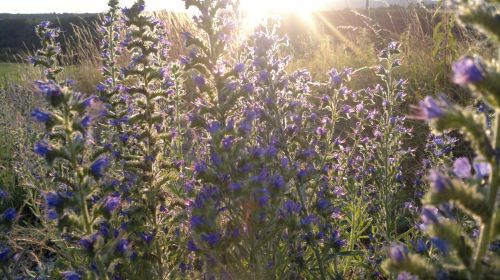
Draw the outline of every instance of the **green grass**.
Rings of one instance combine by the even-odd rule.
[[[0,88],[2,88],[8,84],[15,84],[22,81],[22,76],[23,72],[27,70],[30,66],[26,64],[18,63],[0,63]]]

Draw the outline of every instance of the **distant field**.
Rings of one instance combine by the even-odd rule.
[[[27,69],[28,65],[20,63],[0,63],[0,87],[2,87],[7,84],[7,81],[13,82],[12,81],[16,82],[21,80],[21,75],[22,71]]]

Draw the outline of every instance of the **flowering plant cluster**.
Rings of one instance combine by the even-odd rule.
[[[499,270],[497,244],[499,229],[498,204],[499,172],[500,106],[498,93],[500,77],[498,60],[485,61],[478,56],[465,56],[453,64],[453,81],[457,84],[468,88],[476,97],[480,98],[489,111],[493,111],[494,118],[493,125],[483,113],[485,110],[472,111],[451,103],[443,95],[438,98],[426,97],[415,110],[415,117],[429,122],[435,133],[446,133],[452,130],[457,130],[469,140],[476,157],[471,161],[466,157],[457,158],[450,168],[444,163],[434,165],[428,175],[430,189],[422,200],[421,218],[422,222],[420,228],[425,231],[432,247],[426,247],[424,243],[414,247],[415,253],[411,252],[406,245],[395,243],[389,250],[389,259],[384,262],[384,268],[390,273],[399,273],[398,279],[413,279],[418,277],[422,279],[497,279]],[[492,40],[498,43],[500,31],[498,23],[498,12],[492,3],[481,3],[469,4],[466,0],[459,3],[460,13],[459,17],[463,22],[475,25],[490,35]],[[425,257],[429,253],[435,261],[429,263]]]
[[[57,40],[60,31],[48,22],[41,23],[36,30],[43,46],[30,61],[44,68],[44,76],[35,86],[46,99],[47,107],[33,111],[33,117],[46,128],[34,149],[50,165],[52,189],[41,192],[45,217],[42,227],[57,226],[57,230],[47,232],[57,256],[47,275],[54,278],[81,279],[327,279],[384,277],[382,267],[395,274],[401,271],[431,279],[436,271],[421,256],[410,254],[404,245],[391,246],[389,260],[382,263],[385,248],[394,238],[406,241],[422,234],[414,225],[415,210],[420,206],[415,199],[424,188],[418,172],[406,168],[416,151],[406,143],[413,133],[403,111],[406,81],[396,77],[401,62],[400,45],[394,41],[380,51],[378,65],[356,69],[329,70],[326,81],[315,81],[307,70],[289,71],[288,39],[279,32],[279,22],[268,19],[243,39],[240,33],[238,1],[220,0],[185,0],[186,7],[199,11],[193,19],[197,31],[183,33],[188,52],[176,62],[170,56],[165,24],[144,12],[145,0],[137,0],[131,8],[119,9],[117,0],[109,0],[109,12],[103,16],[101,31],[102,80],[93,94],[75,92],[73,82],[60,80],[62,68],[58,63],[62,50]],[[486,273],[488,267],[483,260],[498,223],[492,186],[497,185],[495,145],[475,117],[444,101],[429,97],[421,103],[416,116],[430,120],[439,132],[451,128],[467,131],[480,156],[472,164],[465,158],[456,159],[453,172],[459,179],[451,179],[444,173],[454,141],[450,136],[431,136],[427,149],[432,154],[422,167],[434,168],[430,175],[431,190],[424,200],[422,228],[431,233],[433,246],[447,252],[457,252],[454,265],[471,273]],[[455,82],[469,86],[479,93],[485,90],[485,102],[496,109],[496,72],[476,58],[468,57],[455,64]],[[458,225],[449,217],[451,201],[482,223],[478,250],[473,257],[473,238],[462,234]],[[0,240],[0,267],[8,279],[15,253],[5,237]],[[352,83],[363,71],[379,78],[379,84],[360,89],[352,88]],[[1,231],[8,233],[19,216],[13,207],[0,215]],[[446,214],[431,206],[446,204]],[[421,241],[414,243],[436,258]]]

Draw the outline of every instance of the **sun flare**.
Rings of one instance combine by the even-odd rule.
[[[311,23],[314,12],[318,11],[324,8],[329,1],[327,0],[243,0],[241,4],[241,8],[243,15],[244,24],[248,27],[254,26],[266,17],[287,14],[294,14],[298,16],[307,23]]]

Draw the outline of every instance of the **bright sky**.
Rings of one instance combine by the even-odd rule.
[[[106,11],[108,0],[0,0],[0,13],[90,13]],[[179,11],[184,9],[184,3],[180,0],[146,0],[146,6],[148,10],[156,10],[163,9]],[[120,0],[120,6],[130,6],[136,1],[132,0]]]
[[[89,13],[102,12],[106,11],[108,0],[0,0],[0,13]],[[274,12],[285,12],[292,11],[300,13],[306,13],[326,7],[334,7],[338,8],[347,7],[364,7],[366,0],[241,0],[243,10],[249,11],[254,14],[260,14]],[[184,11],[184,2],[181,0],[146,0],[146,6],[147,10],[159,10]],[[404,4],[418,0],[370,0],[371,6],[375,6],[379,3]],[[135,0],[120,0],[121,7],[133,5]]]
[[[68,13],[101,12],[106,10],[108,0],[0,0],[0,13]],[[344,0],[242,0],[242,6],[251,9],[260,9],[278,11],[294,9],[295,10],[300,7],[308,7],[308,9],[317,8],[325,4]],[[184,4],[182,0],[146,0],[146,6],[148,10],[158,10],[163,9],[179,11],[184,10]],[[134,0],[120,0],[121,7],[133,5]]]

